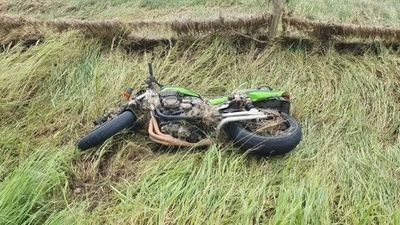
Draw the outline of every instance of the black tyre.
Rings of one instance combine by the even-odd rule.
[[[296,120],[286,113],[281,113],[283,119],[285,119],[288,127],[282,134],[275,136],[262,136],[253,133],[247,130],[242,123],[236,122],[228,123],[225,127],[225,131],[230,139],[234,141],[234,145],[249,153],[254,154],[265,157],[285,154],[289,152],[293,149],[298,145],[302,138],[302,133],[301,128]]]
[[[127,128],[131,128],[131,127],[135,126],[137,118],[133,112],[129,111],[125,111],[110,121],[103,124],[98,128],[94,130],[89,134],[83,138],[78,142],[78,148],[82,151],[99,145],[106,141],[107,139],[121,131]]]

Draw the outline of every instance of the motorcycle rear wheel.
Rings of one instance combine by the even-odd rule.
[[[225,127],[225,131],[229,139],[233,140],[234,145],[238,147],[246,152],[260,156],[265,157],[281,155],[285,154],[289,152],[295,148],[300,142],[302,138],[302,131],[300,126],[296,120],[292,117],[286,113],[280,112],[282,119],[286,120],[287,129],[283,132],[274,136],[264,136],[253,132],[248,129],[244,124],[240,122],[236,122],[228,123]]]

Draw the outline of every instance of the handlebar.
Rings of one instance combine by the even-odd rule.
[[[148,76],[147,83],[149,88],[153,88],[155,83],[157,85],[160,87],[163,87],[163,85],[162,85],[156,81],[156,80],[153,73],[153,68],[152,63],[148,63]]]
[[[154,77],[153,72],[153,70],[152,63],[148,63],[148,68],[149,76]]]

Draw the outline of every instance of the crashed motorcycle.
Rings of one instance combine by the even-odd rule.
[[[146,86],[143,90],[136,92],[129,88],[124,94],[126,102],[116,109],[107,113],[96,121],[94,130],[78,142],[77,147],[83,151],[101,145],[109,138],[122,131],[134,131],[146,127],[150,140],[161,145],[169,147],[205,148],[216,143],[225,143],[231,141],[233,145],[245,152],[266,157],[285,154],[294,149],[300,142],[302,138],[302,133],[300,125],[290,114],[290,96],[286,92],[273,90],[269,87],[260,87],[253,89],[237,91],[230,95],[208,100],[203,98],[197,93],[192,90],[183,87],[160,84],[154,77],[152,65],[148,64],[149,73],[146,82]]]

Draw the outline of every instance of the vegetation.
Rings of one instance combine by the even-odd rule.
[[[220,15],[229,16],[235,16],[252,13],[261,13],[270,10],[272,6],[269,0],[117,0],[113,1],[99,0],[77,0],[69,1],[55,0],[51,1],[45,0],[0,0],[0,12],[5,11],[11,14],[27,16],[43,19],[65,18],[84,19],[111,19],[140,20],[158,20],[162,21],[166,20],[190,18],[198,19],[201,18],[214,18]],[[400,21],[398,13],[400,9],[400,2],[396,0],[383,0],[379,1],[365,0],[317,0],[313,1],[301,0],[285,0],[287,8],[287,12],[297,16],[326,21],[346,22],[359,24],[372,25],[383,25],[398,26]]]
[[[2,223],[124,223],[236,223],[240,224],[257,223],[366,223],[392,224],[399,220],[398,177],[400,118],[396,115],[400,108],[398,90],[399,58],[384,52],[380,56],[367,55],[363,56],[341,55],[331,50],[324,56],[273,48],[260,52],[253,48],[240,52],[229,42],[217,39],[210,43],[200,42],[188,48],[186,44],[180,44],[169,50],[162,48],[146,54],[132,53],[128,55],[120,49],[106,49],[95,41],[87,41],[71,35],[53,37],[42,44],[25,50],[18,47],[4,50],[0,55],[1,93],[0,113],[2,118],[0,139],[2,160],[1,164],[0,209]],[[235,153],[235,148],[215,146],[204,152],[182,151],[169,153],[161,152],[141,134],[134,137],[123,135],[108,142],[96,151],[78,154],[74,146],[76,140],[91,129],[91,121],[108,107],[117,104],[121,90],[131,83],[137,89],[145,77],[145,62],[153,58],[158,78],[165,83],[175,83],[191,87],[205,94],[221,94],[237,89],[267,84],[291,92],[295,99],[295,117],[300,120],[305,133],[303,143],[293,153],[281,158],[255,160]]]
[[[397,12],[400,7],[400,2],[396,0],[383,0],[379,1],[363,0],[317,0],[313,1],[299,0],[287,0],[287,7],[292,10],[295,15],[300,16],[304,16],[308,18],[326,21],[346,22],[349,23],[369,25],[375,25],[398,26],[400,21],[399,16]]]
[[[369,54],[358,56],[329,50],[323,54],[293,48],[284,49],[274,46],[261,50],[250,44],[240,46],[232,40],[218,38],[187,43],[178,42],[174,47],[159,46],[150,52],[128,52],[121,47],[111,47],[98,40],[84,39],[73,33],[50,34],[43,43],[28,48],[18,45],[11,48],[2,45],[0,58],[0,224],[235,224],[400,224],[399,178],[400,144],[400,93],[400,57],[384,49],[379,55]],[[266,85],[289,91],[294,99],[294,115],[301,123],[304,133],[304,139],[298,148],[287,156],[269,159],[257,159],[238,154],[232,146],[215,146],[203,151],[186,150],[167,151],[150,142],[143,132],[135,135],[123,134],[113,138],[95,151],[79,153],[75,147],[75,142],[92,128],[91,122],[106,109],[119,103],[121,91],[129,85],[139,90],[146,75],[146,64],[153,61],[157,78],[163,83],[173,83],[193,88],[206,96],[223,94],[238,89]],[[202,6],[203,1],[167,1],[170,9],[157,9],[156,1],[142,1],[155,7],[143,6],[136,10],[175,10],[175,6],[191,9]],[[257,1],[211,1],[207,7],[225,7],[231,2],[236,6],[250,11],[257,6]],[[102,12],[113,12],[138,2],[115,1],[115,7],[98,8]],[[9,13],[22,13],[25,2],[12,1]],[[39,16],[60,16],[55,9],[48,12],[32,11]],[[50,8],[59,1],[38,1]],[[91,7],[111,3],[97,0]],[[391,17],[377,17],[381,22]],[[295,7],[295,3],[289,1],[289,7]]]

